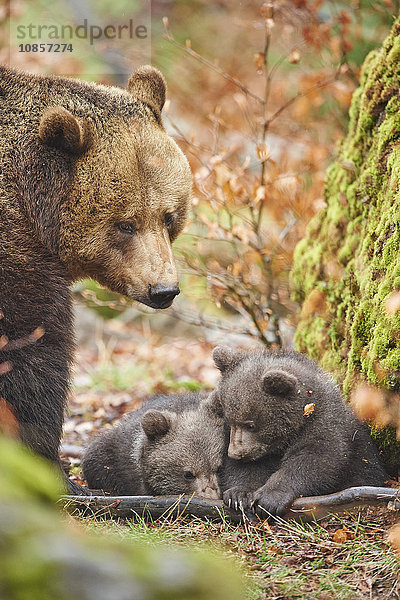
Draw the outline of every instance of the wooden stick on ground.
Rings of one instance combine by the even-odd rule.
[[[316,519],[320,519],[331,513],[339,513],[348,512],[364,506],[377,506],[390,505],[390,508],[400,510],[400,489],[368,486],[359,486],[350,488],[327,495],[300,498],[296,499],[292,505],[284,515],[283,519],[293,519],[307,521]]]
[[[61,501],[69,512],[89,515],[131,518],[136,516],[154,520],[161,517],[166,518],[176,518],[182,515],[220,521],[226,519],[233,523],[239,523],[245,519],[252,521],[258,521],[257,517],[249,510],[244,513],[229,508],[223,504],[222,500],[210,500],[202,498],[182,496],[123,496],[119,497],[99,496],[62,496]],[[329,495],[298,498],[281,518],[286,520],[290,519],[306,521],[322,518],[331,513],[346,512],[365,506],[387,505],[396,510],[400,510],[400,489],[366,486],[349,488]]]
[[[113,517],[131,518],[135,516],[153,520],[161,517],[166,518],[176,518],[182,515],[220,521],[225,518],[234,523],[239,523],[242,519],[242,513],[229,508],[224,505],[222,500],[210,500],[203,498],[183,496],[122,496],[118,497],[96,496],[64,496],[60,499],[69,512],[96,516],[105,515]]]

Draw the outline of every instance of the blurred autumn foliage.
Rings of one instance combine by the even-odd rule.
[[[182,29],[178,2],[173,18],[164,18],[164,37],[174,52],[174,61],[169,78],[173,106],[167,113],[168,120],[191,162],[194,175],[194,202],[192,220],[187,236],[177,243],[186,276],[186,294],[196,301],[197,311],[202,305],[210,312],[204,299],[211,297],[217,307],[239,314],[246,330],[268,347],[290,343],[290,339],[282,339],[288,330],[288,318],[298,309],[291,300],[288,279],[294,247],[303,236],[309,219],[323,206],[322,193],[326,167],[332,156],[335,141],[344,133],[352,94],[358,83],[359,68],[367,52],[382,41],[392,22],[391,14],[397,10],[396,2],[326,2],[312,0],[282,1],[260,3],[218,2],[213,4],[215,38],[211,36],[210,44],[182,38],[181,31],[175,36],[175,20]],[[196,4],[206,13],[205,3]]]

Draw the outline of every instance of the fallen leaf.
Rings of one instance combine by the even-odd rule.
[[[315,407],[315,403],[312,403],[305,405],[304,410],[304,416],[308,416],[314,412]]]
[[[347,532],[343,529],[339,529],[335,531],[332,538],[335,543],[341,544],[347,541]]]
[[[400,559],[400,523],[392,527],[389,533],[388,537],[388,541],[393,550]]]
[[[343,528],[338,529],[334,532],[332,540],[336,543],[337,543],[341,544],[349,540],[351,540],[355,538],[355,534],[347,529],[344,525]]]

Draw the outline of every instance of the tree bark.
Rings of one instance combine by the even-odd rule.
[[[396,19],[390,34],[381,47],[368,55],[362,69],[360,86],[354,94],[349,114],[349,131],[339,146],[336,160],[328,170],[325,191],[325,206],[309,224],[306,236],[296,247],[292,272],[292,287],[302,308],[295,338],[296,349],[307,354],[342,383],[345,394],[349,394],[357,381],[364,380],[393,392],[400,392],[400,315],[398,305],[400,282],[399,258],[400,254],[400,196],[398,192],[400,177],[400,20]],[[394,474],[400,467],[400,448],[391,430],[372,432],[382,451],[388,471]],[[398,425],[399,394],[388,403],[386,414],[391,413],[393,424]],[[392,308],[387,304],[392,297]]]

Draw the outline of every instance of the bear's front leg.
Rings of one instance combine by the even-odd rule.
[[[9,260],[1,263],[0,308],[0,335],[8,341],[0,348],[0,363],[7,363],[10,368],[0,376],[0,397],[4,400],[5,406],[16,421],[18,435],[21,441],[33,451],[61,467],[58,454],[67,395],[69,390],[69,366],[72,362],[73,346],[72,330],[73,326],[72,304],[67,281],[64,277],[64,269],[32,240],[29,247],[19,246],[20,254],[10,255]],[[79,487],[71,481],[68,486],[73,493],[81,492]]]
[[[270,515],[282,516],[290,505],[295,500],[296,496],[290,488],[282,489],[272,486],[268,482],[253,492],[248,494],[248,498],[253,509],[256,514],[265,519]]]

